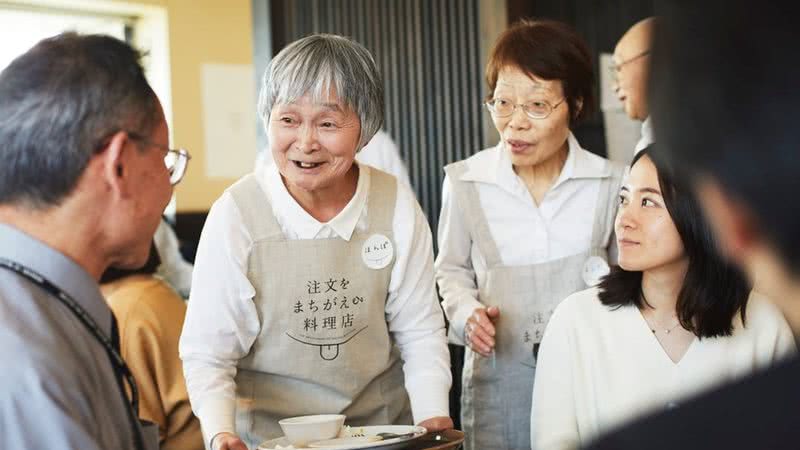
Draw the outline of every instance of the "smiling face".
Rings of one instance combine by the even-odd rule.
[[[656,167],[648,156],[643,156],[634,164],[621,189],[619,209],[615,221],[615,229],[619,251],[619,266],[629,271],[647,271],[674,264],[684,264],[688,259],[679,233],[667,209],[660,189]]]
[[[511,116],[505,117],[491,116],[500,135],[504,148],[509,152],[513,166],[535,166],[556,156],[560,150],[565,148],[569,134],[570,111],[564,96],[562,83],[558,80],[544,80],[537,77],[531,78],[517,67],[508,67],[500,70],[493,98],[519,105],[540,102],[545,102],[555,107],[549,116],[543,119],[532,119],[518,106]]]
[[[270,145],[274,160],[290,192],[297,189],[310,193],[317,193],[328,190],[336,190],[346,185],[346,174],[351,170],[356,153],[361,131],[358,116],[339,101],[335,94],[331,94],[324,103],[313,103],[310,95],[306,95],[291,103],[276,104],[272,109],[269,120],[268,133]]]

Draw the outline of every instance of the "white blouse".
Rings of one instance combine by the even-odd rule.
[[[673,362],[665,352],[636,306],[623,306],[615,310],[600,303],[598,288],[591,288],[574,294],[559,304],[549,322],[539,352],[532,400],[531,429],[532,448],[538,450],[575,448],[585,445],[600,434],[643,414],[674,407],[687,397],[699,391],[737,378],[774,363],[796,349],[790,328],[777,309],[767,300],[754,293],[748,302],[745,328],[737,314],[732,337],[695,339],[679,362]]]
[[[482,151],[466,160],[469,169],[460,179],[475,182],[482,207],[504,265],[513,266],[537,264],[570,256],[586,250],[590,246],[599,190],[602,179],[611,173],[606,160],[583,149],[571,133],[568,138],[569,152],[561,173],[540,204],[536,204],[524,183],[515,173],[509,155],[500,145]],[[443,199],[438,231],[439,252],[435,264],[436,276],[443,302],[443,307],[450,322],[449,341],[463,346],[463,332],[466,321],[475,309],[482,306],[478,299],[478,285],[485,281],[487,269],[485,260],[476,243],[471,240],[467,222],[462,218],[463,211],[453,194],[452,179],[445,177],[443,189]],[[612,236],[609,250],[612,264],[616,259],[616,244]]]
[[[201,422],[206,442],[220,432],[235,432],[235,378],[237,361],[247,355],[260,331],[260,324],[253,299],[256,291],[247,277],[248,258],[252,243],[231,194],[226,191],[212,206],[200,238],[187,314],[179,348],[192,407]],[[405,381],[415,422],[438,416],[449,416],[448,394],[451,383],[450,364],[444,329],[444,319],[434,290],[432,244],[430,228],[411,190],[403,183],[399,183],[393,225],[396,261],[392,271],[385,311],[390,332],[404,362]],[[274,214],[287,239],[323,239],[337,237],[349,241],[355,229],[365,230],[368,222],[367,199],[370,183],[370,168],[360,164],[360,175],[354,196],[342,211],[328,223],[321,223],[308,214],[289,194],[276,167],[273,163],[256,171],[258,180],[268,197]]]

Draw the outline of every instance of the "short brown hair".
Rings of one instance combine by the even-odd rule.
[[[546,80],[558,80],[562,82],[565,97],[569,106],[571,115],[570,124],[574,125],[593,113],[595,107],[594,80],[593,64],[590,51],[584,40],[568,25],[555,21],[522,19],[501,34],[490,54],[485,74],[490,94],[494,92],[500,70],[507,67],[516,67],[531,76],[535,76]],[[582,99],[582,107],[578,105]]]

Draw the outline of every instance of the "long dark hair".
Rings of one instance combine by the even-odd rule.
[[[704,217],[699,203],[688,185],[676,179],[668,168],[655,161],[659,184],[666,208],[677,229],[689,261],[687,272],[677,300],[676,310],[680,325],[700,338],[732,335],[734,317],[739,313],[744,323],[747,301],[752,287],[743,273],[720,256],[710,228]],[[604,305],[619,307],[632,304],[642,309],[647,304],[641,292],[642,272],[625,270],[616,265],[600,284],[600,300]],[[643,157],[654,150],[653,144],[636,155],[631,164],[631,168]]]

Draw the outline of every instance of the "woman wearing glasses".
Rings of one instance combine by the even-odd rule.
[[[431,231],[409,187],[382,171],[354,162],[355,155],[381,127],[384,103],[382,81],[372,56],[362,45],[336,35],[313,35],[292,43],[272,59],[262,87],[259,109],[266,126],[274,163],[235,183],[212,207],[200,240],[186,321],[180,347],[190,398],[211,449],[242,450],[283,434],[277,421],[286,417],[328,413],[345,414],[349,425],[419,424],[433,431],[453,427],[447,404],[451,379],[443,316],[434,289]]]
[[[599,435],[640,415],[677,406],[685,397],[772,364],[796,349],[790,328],[776,308],[757,295],[750,296],[750,286],[741,273],[718,256],[712,234],[694,194],[665,168],[656,166],[649,156],[653,145],[637,154],[619,195],[619,209],[615,224],[620,264],[596,287],[573,294],[557,307],[544,337],[533,395],[531,422],[533,445],[538,450],[558,450],[582,447]]]
[[[462,426],[467,434],[467,449],[521,449],[530,447],[529,423],[536,356],[546,323],[555,306],[568,295],[592,285],[608,272],[607,258],[621,173],[621,169],[581,148],[569,129],[590,113],[594,104],[592,63],[588,47],[574,31],[560,23],[548,21],[522,21],[502,34],[491,53],[486,73],[490,97],[486,104],[501,138],[498,145],[446,167],[439,232],[439,254],[435,264],[437,280],[451,326],[449,336],[451,342],[466,346],[462,399]]]

